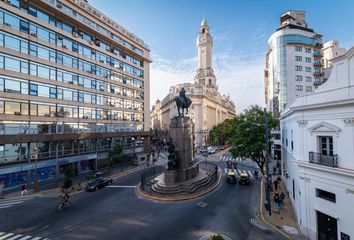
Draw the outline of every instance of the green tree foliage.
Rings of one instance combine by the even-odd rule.
[[[242,113],[235,117],[231,135],[232,135],[231,139],[232,147],[231,152],[234,157],[238,156],[243,157],[249,158],[256,162],[262,170],[265,162],[264,154],[262,153],[266,150],[265,137],[265,118],[264,111],[258,106],[251,106],[246,110]],[[279,121],[273,117],[271,113],[267,113],[268,121],[268,133],[269,143],[268,150],[272,140],[271,130],[278,127]]]
[[[265,118],[263,110],[258,106],[251,106],[246,110],[232,119],[229,119],[218,125],[213,128],[210,133],[210,139],[213,144],[223,144],[227,142],[232,144],[232,148],[230,151],[234,157],[244,157],[249,158],[256,162],[262,170],[265,162],[263,154],[265,147]],[[269,144],[271,144],[272,135],[271,134],[271,130],[278,127],[279,121],[273,117],[271,113],[267,113],[268,117],[268,128]]]
[[[64,173],[67,178],[71,178],[75,176],[75,172],[72,164],[68,166],[65,168],[65,169]]]
[[[211,240],[224,240],[224,239],[221,235],[217,234],[218,235],[213,235],[211,238]]]
[[[112,162],[119,162],[121,158],[121,155],[123,150],[121,146],[119,145],[115,145],[117,146],[114,146],[112,150],[109,153],[109,157],[111,165],[114,163]]]

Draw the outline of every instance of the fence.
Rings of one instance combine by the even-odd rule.
[[[164,172],[166,168],[165,166],[156,166],[149,168],[144,171],[141,176],[141,189],[144,191],[151,191],[152,182],[151,182],[153,178],[160,174]]]

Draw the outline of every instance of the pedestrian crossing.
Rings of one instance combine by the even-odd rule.
[[[232,164],[237,164],[248,167],[252,168],[259,169],[259,166],[254,162],[248,159],[243,159],[240,157],[233,158],[231,155],[224,155],[220,157],[220,161],[229,162],[234,163]]]
[[[0,240],[49,240],[49,238],[36,237],[32,236],[19,234],[13,233],[0,232]]]
[[[37,196],[20,196],[22,197],[8,199],[0,200],[0,209],[8,208],[13,206],[16,205],[24,203],[26,201],[34,199]],[[0,236],[0,240],[2,239]]]
[[[242,172],[243,174],[247,173],[250,178],[255,178],[254,173],[254,171],[250,170],[235,169],[231,169],[225,168],[224,171],[225,175],[226,174],[229,172],[234,172],[238,177]]]
[[[226,161],[237,162],[241,162],[243,161],[241,157],[233,158],[232,156],[228,155],[223,155],[225,156],[221,156],[220,159],[221,161],[225,161],[226,163]]]

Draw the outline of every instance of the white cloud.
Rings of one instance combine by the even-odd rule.
[[[264,92],[263,81],[264,57],[264,53],[254,54],[246,54],[231,52],[226,52],[213,55],[213,67],[216,75],[220,93],[225,95],[229,94],[236,105],[236,111],[239,113],[250,105],[258,104],[259,105],[264,105]],[[151,104],[155,103],[156,99],[163,99],[168,93],[170,87],[178,83],[189,82],[193,81],[197,65],[197,58],[193,57],[175,61],[164,59],[158,56],[152,56],[154,61],[151,65],[150,85],[151,93]]]

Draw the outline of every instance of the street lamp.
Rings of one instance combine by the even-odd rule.
[[[37,192],[38,190],[37,172],[37,165],[38,155],[39,149],[36,145],[33,149],[35,161],[34,166],[34,191]]]

